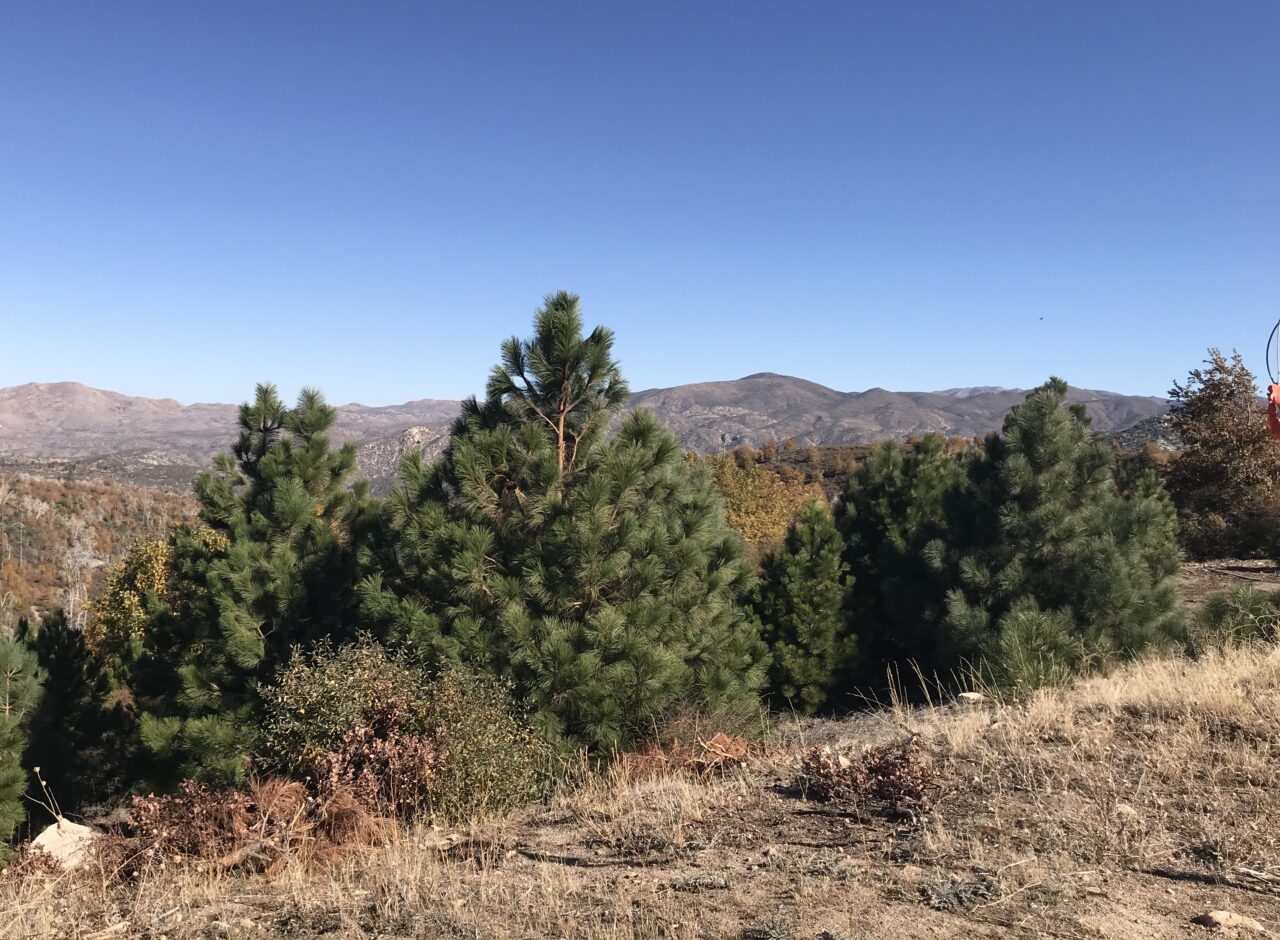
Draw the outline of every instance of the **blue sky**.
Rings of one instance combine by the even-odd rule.
[[[1265,338],[1280,308],[1280,3],[1237,2],[600,3],[48,2],[0,1],[0,386],[61,379],[179,400],[243,400],[257,380],[320,386],[332,400],[382,404],[423,397],[457,397],[479,390],[503,336],[526,333],[539,298],[559,287],[580,292],[588,320],[615,327],[625,371],[636,389],[777,370],[845,389],[1035,384],[1053,372],[1081,385],[1160,395],[1213,345],[1239,348],[1260,372]]]

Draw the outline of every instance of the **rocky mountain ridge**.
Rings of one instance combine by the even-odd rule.
[[[981,435],[997,429],[1008,410],[1024,398],[1026,391],[986,386],[931,392],[894,392],[878,388],[857,392],[841,392],[811,381],[772,373],[759,373],[738,379],[645,390],[633,394],[627,409],[648,408],[672,430],[686,448],[705,453],[793,437],[799,444],[853,444],[934,432],[954,436]],[[184,486],[234,439],[237,405],[208,403],[184,405],[172,399],[141,398],[68,382],[29,384],[0,390],[0,467],[39,474],[82,478],[105,477],[164,486]],[[361,470],[379,491],[389,487],[402,454],[416,448],[431,457],[443,450],[459,401],[425,399],[392,406],[340,405],[334,439],[357,444]],[[1112,434],[1168,412],[1165,399],[1072,388],[1068,399],[1085,404],[1097,430]]]

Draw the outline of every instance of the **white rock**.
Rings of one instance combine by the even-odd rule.
[[[32,847],[41,850],[54,858],[66,870],[75,869],[88,860],[90,846],[99,836],[98,832],[90,827],[68,821],[60,816],[55,823],[44,830],[32,841]]]
[[[978,692],[969,691],[958,693],[957,700],[959,704],[971,706],[983,705],[987,700],[986,696]]]

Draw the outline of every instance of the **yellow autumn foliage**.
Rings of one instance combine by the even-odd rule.
[[[783,540],[798,508],[807,501],[814,499],[827,502],[822,490],[817,484],[800,481],[787,481],[771,470],[754,463],[743,465],[730,455],[715,455],[699,459],[707,466],[712,478],[725,500],[727,521],[757,554]]]
[[[93,604],[84,631],[86,646],[95,653],[123,649],[142,637],[147,623],[147,597],[153,593],[163,605],[170,606],[177,600],[173,579],[173,545],[172,538],[142,542],[136,545],[106,575],[101,593]],[[213,551],[225,550],[227,546],[226,536],[202,525],[195,528],[194,533]]]

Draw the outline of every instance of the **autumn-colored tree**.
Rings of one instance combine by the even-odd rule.
[[[1166,477],[1182,523],[1184,540],[1189,551],[1198,557],[1228,555],[1235,557],[1271,553],[1280,542],[1277,485],[1280,480],[1280,445],[1270,435],[1255,379],[1236,352],[1230,358],[1212,347],[1202,368],[1192,369],[1185,383],[1175,383],[1169,394],[1173,404],[1169,421],[1183,444]]]
[[[814,484],[806,483],[797,471],[788,479],[753,462],[743,466],[730,456],[713,455],[702,459],[725,500],[726,516],[729,525],[738,532],[753,551],[761,554],[782,541],[798,509],[808,500],[823,499],[821,488]]]
[[[172,601],[169,581],[171,556],[171,543],[167,539],[143,542],[133,547],[123,559],[109,570],[99,596],[93,604],[84,632],[85,643],[92,652],[118,655],[141,640],[147,620],[148,595],[153,595],[163,603]]]
[[[85,648],[111,670],[117,680],[128,684],[133,667],[143,652],[148,627],[160,619],[181,622],[209,615],[199,607],[208,592],[201,578],[188,576],[182,569],[191,567],[194,558],[204,559],[225,554],[230,545],[227,535],[203,523],[178,525],[166,538],[140,542],[107,572],[100,593],[91,606],[90,615],[83,631]]]

